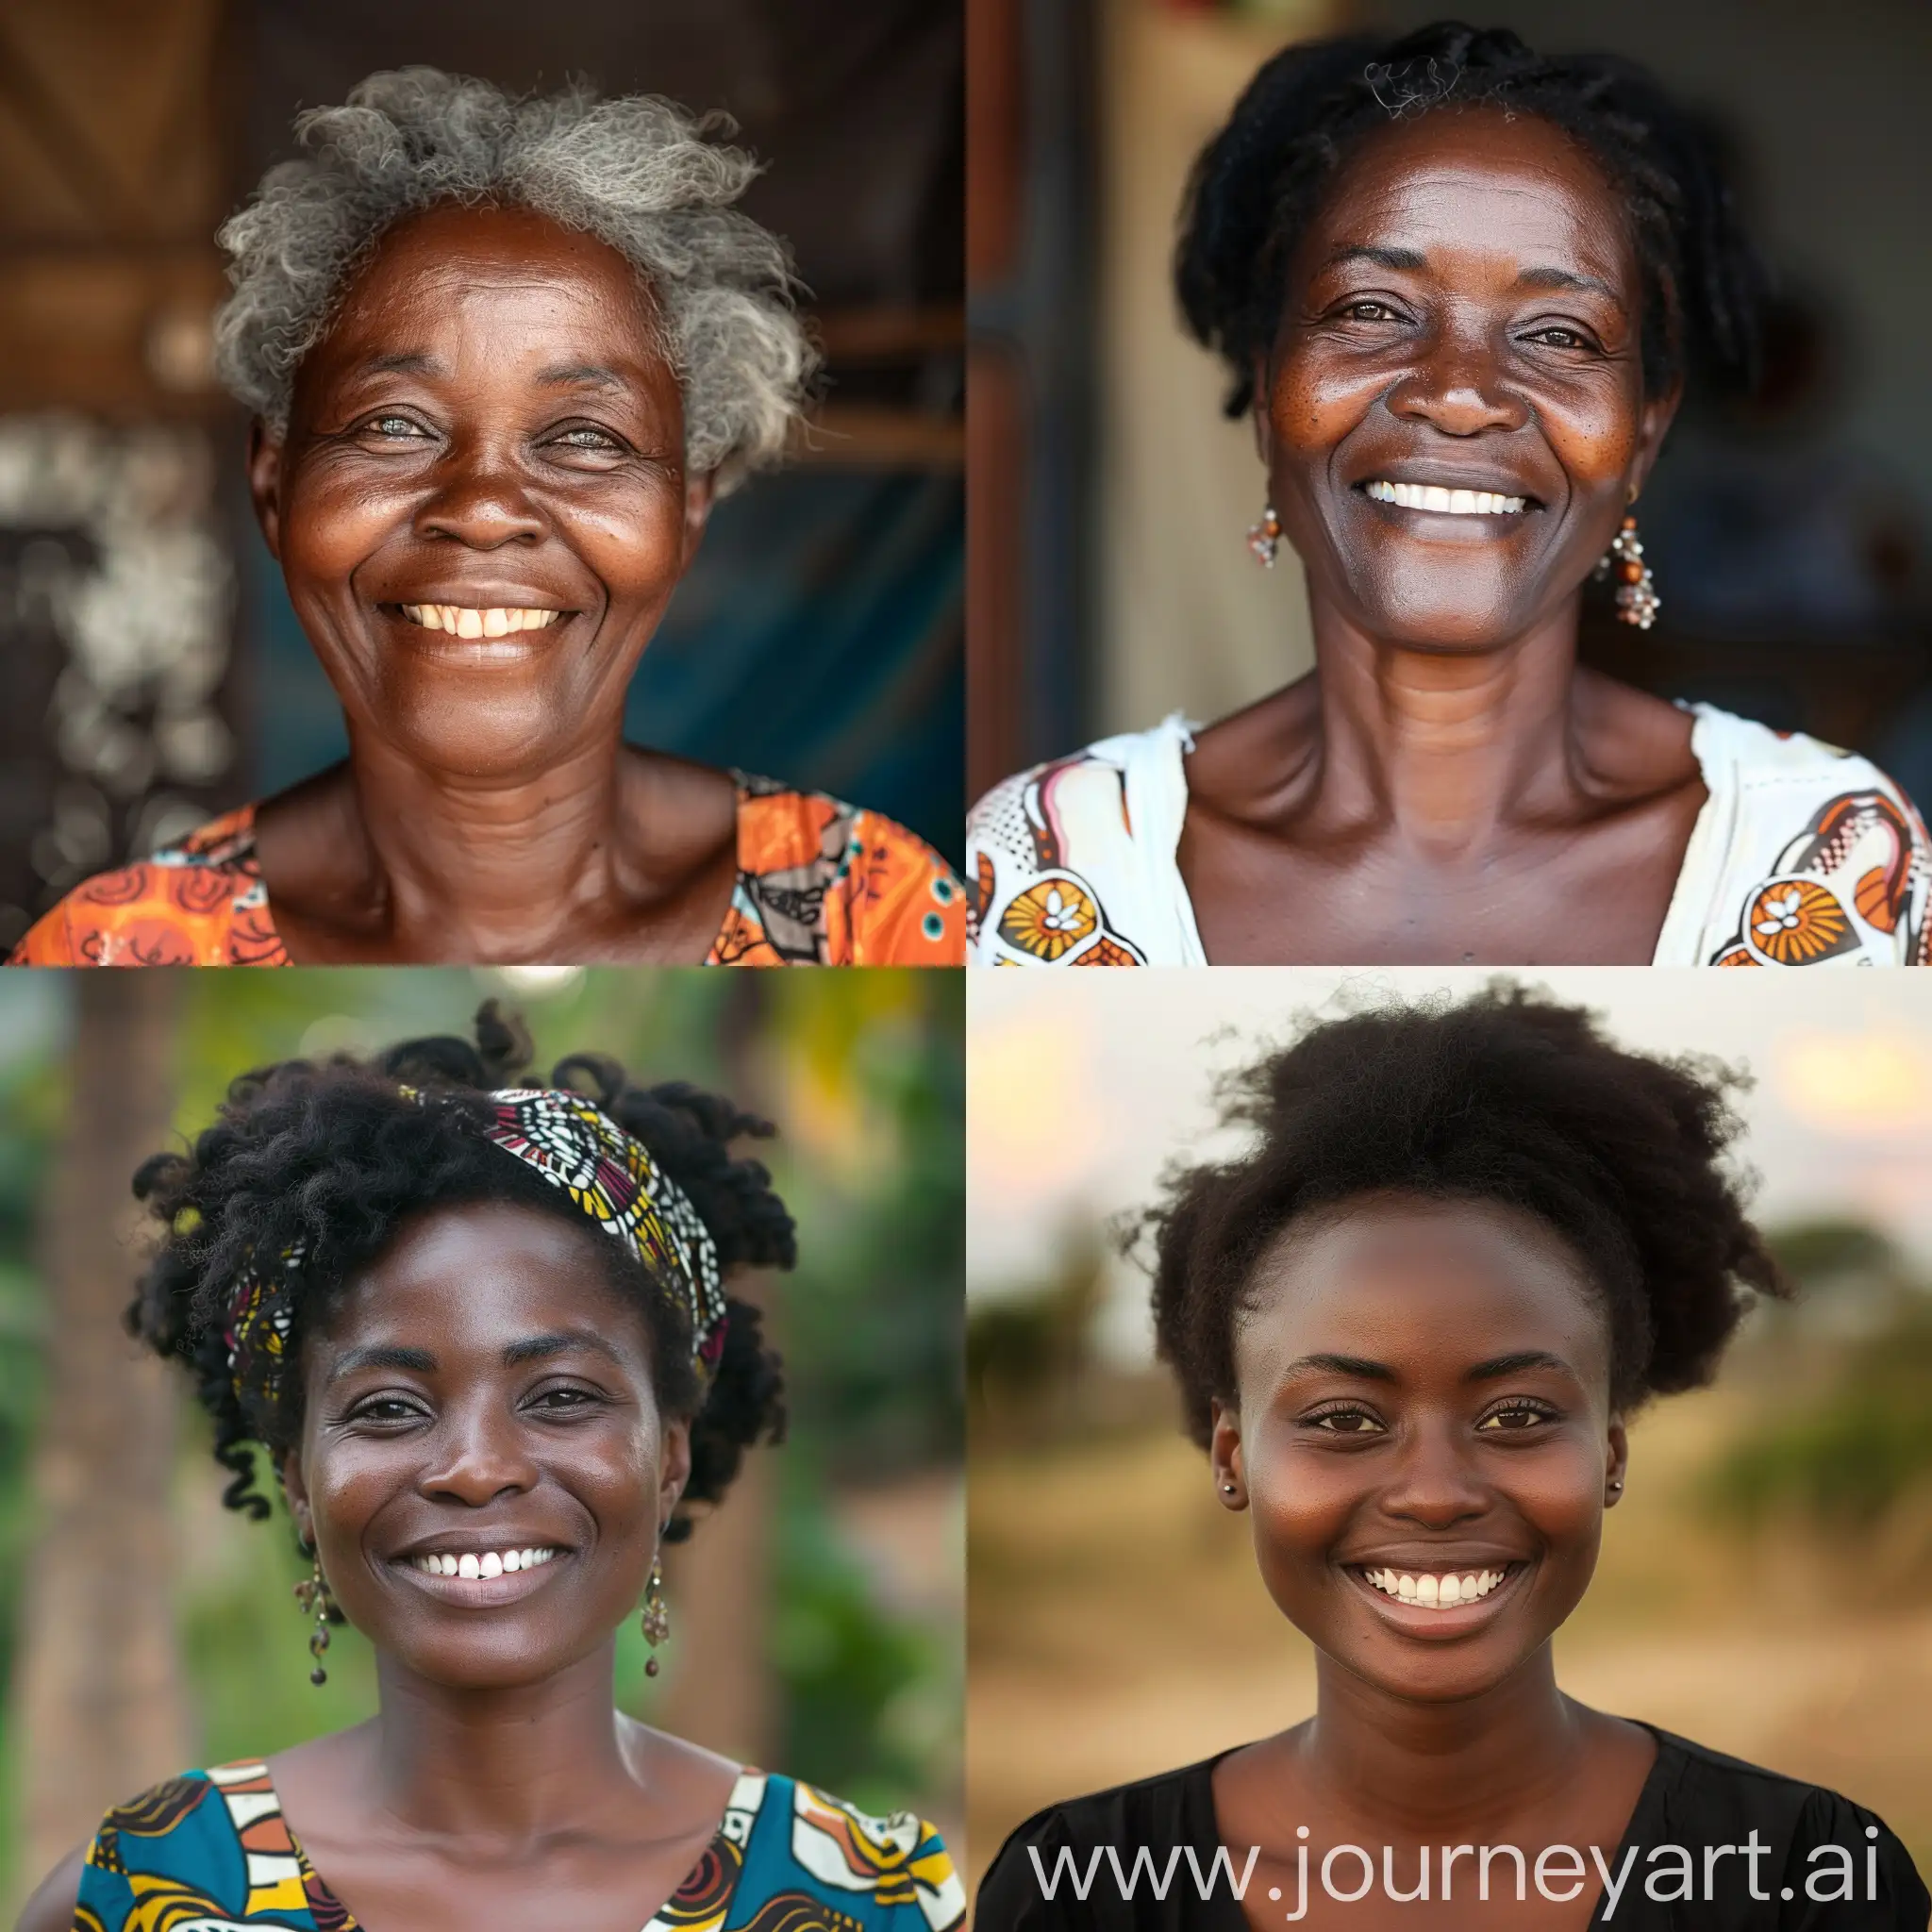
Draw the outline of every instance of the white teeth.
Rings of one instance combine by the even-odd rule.
[[[1490,1594],[1504,1579],[1506,1571],[1498,1569],[1457,1574],[1403,1574],[1385,1569],[1366,1572],[1367,1580],[1377,1590],[1403,1602],[1436,1607],[1447,1607],[1469,1603]]]
[[[1365,485],[1365,492],[1374,499],[1406,508],[1453,515],[1500,515],[1523,512],[1527,501],[1524,497],[1438,486],[1424,486],[1376,479]]]
[[[557,1553],[552,1547],[458,1555],[433,1553],[411,1558],[412,1562],[426,1574],[473,1580],[483,1580],[535,1568],[551,1560]]]
[[[405,604],[400,607],[407,620],[427,628],[465,637],[500,637],[523,631],[543,629],[564,614],[557,609],[503,608],[475,608],[452,605]]]

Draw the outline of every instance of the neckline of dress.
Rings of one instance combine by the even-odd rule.
[[[332,1924],[331,1932],[375,1932],[341,1901],[312,1864],[286,1812],[276,1785],[265,1760],[243,1760],[238,1769],[258,1770],[266,1783],[304,1882],[304,1890],[312,1901],[331,1907],[341,1916]],[[697,1857],[674,1889],[644,1921],[640,1932],[649,1932],[659,1924],[666,1908],[700,1875],[714,1854],[730,1845],[724,1823],[737,1805],[738,1792],[747,1777],[765,1777],[748,1766],[741,1766],[720,1819]],[[744,1872],[741,1862],[726,1892],[713,1902],[721,1914],[729,1907]]]
[[[1717,782],[1715,740],[1728,724],[1740,721],[1707,703],[1673,701],[1692,716],[1690,749],[1707,794],[1692,826],[1648,964],[1657,965],[1673,928],[1694,909],[1701,917],[1702,908],[1691,908],[1690,895],[1708,868],[1707,850],[1729,804],[1729,789]],[[1156,743],[1163,759],[1170,760],[1181,808],[1175,816],[1174,847],[1162,855],[1173,883],[1174,908],[1184,946],[1193,956],[1182,964],[1209,966],[1190,891],[1178,863],[1178,842],[1190,796],[1185,759],[1199,725],[1176,709],[1141,737]]]
[[[291,967],[295,964],[275,924],[266,883],[262,880],[255,841],[255,819],[259,801],[252,800],[229,813],[219,816],[208,824],[229,825],[220,844],[228,848],[222,857],[201,856],[201,862],[226,868],[241,868],[260,891],[258,909],[261,924],[279,955],[278,964]],[[735,791],[734,834],[735,884],[720,925],[708,943],[703,965],[716,964],[719,946],[730,932],[732,914],[738,903],[738,884],[746,876],[746,808],[759,793],[754,790],[755,781],[735,767],[729,770]]]

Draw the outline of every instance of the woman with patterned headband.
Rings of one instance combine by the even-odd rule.
[[[910,1812],[872,1819],[798,1781],[739,1765],[625,1717],[612,1706],[615,1632],[641,1599],[654,1647],[669,1629],[658,1549],[690,1533],[689,1507],[720,1499],[749,1444],[782,1435],[780,1364],[761,1341],[758,1309],[725,1292],[737,1269],[793,1264],[793,1224],[763,1167],[730,1147],[770,1125],[684,1084],[639,1088],[599,1055],[571,1056],[541,1088],[517,1083],[529,1044],[488,1005],[474,1045],[452,1037],[408,1041],[367,1061],[288,1062],[244,1076],[187,1155],[157,1155],[135,1182],[165,1233],[128,1315],[136,1335],[193,1370],[234,1508],[265,1519],[253,1447],[266,1453],[314,1574],[301,1589],[320,1683],[331,1622],[352,1621],[375,1644],[381,1708],[371,1722],[264,1758],[189,1772],[115,1808],[28,1902],[21,1932],[131,1932],[162,1924],[345,1931],[363,1924],[457,1932],[491,1924],[941,1932],[963,1923],[963,1898],[942,1842]]]

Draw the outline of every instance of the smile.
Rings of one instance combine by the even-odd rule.
[[[559,1553],[554,1546],[536,1547],[458,1555],[447,1553],[425,1553],[407,1558],[408,1565],[429,1575],[472,1580],[485,1580],[537,1568],[553,1560]]]
[[[475,608],[445,604],[403,604],[398,607],[406,619],[427,629],[443,631],[464,638],[499,638],[518,632],[546,629],[566,613],[554,608]]]
[[[1359,1572],[1373,1588],[1394,1600],[1429,1608],[1449,1608],[1484,1598],[1507,1579],[1508,1565],[1457,1573],[1399,1572],[1386,1568]]]
[[[1457,516],[1495,516],[1520,514],[1527,508],[1527,497],[1435,485],[1422,485],[1374,479],[1361,486],[1370,498],[1407,508]]]

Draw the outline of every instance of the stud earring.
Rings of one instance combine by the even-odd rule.
[[[1223,1493],[1227,1496],[1234,1496],[1237,1492],[1236,1486],[1231,1482],[1224,1482],[1222,1489]]]
[[[1597,565],[1597,577],[1614,575],[1617,584],[1615,598],[1620,621],[1646,630],[1652,626],[1661,604],[1651,570],[1644,560],[1635,515],[1625,514],[1608,551]]]
[[[322,1663],[322,1656],[330,1644],[329,1625],[339,1615],[320,1562],[319,1550],[311,1549],[314,1565],[313,1576],[293,1586],[293,1592],[305,1614],[315,1616],[316,1626],[308,1641],[308,1648],[314,1663],[310,1674],[310,1684],[319,1687],[326,1683],[326,1672]]]
[[[1247,540],[1248,547],[1259,562],[1266,568],[1272,569],[1274,565],[1283,532],[1277,512],[1271,503],[1265,505],[1260,520],[1249,529]]]
[[[660,1557],[655,1557],[646,1588],[641,1621],[641,1632],[654,1652],[667,1640],[670,1633],[670,1622],[664,1593]],[[654,1655],[647,1658],[645,1669],[647,1675],[656,1676],[659,1669],[658,1658]]]

